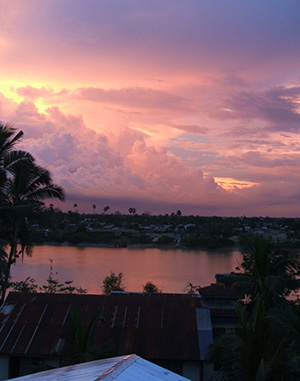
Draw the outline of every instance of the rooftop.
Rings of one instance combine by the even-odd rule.
[[[185,381],[189,380],[166,369],[151,363],[135,355],[129,355],[127,356],[123,356],[79,364],[38,373],[26,376],[15,378],[10,380],[23,381],[54,381],[52,380],[71,381],[94,381],[98,380],[109,381],[132,381],[136,380],[159,381]]]
[[[99,349],[108,339],[113,337],[116,346],[114,355],[121,355],[131,353],[135,353],[147,359],[199,360],[198,330],[195,310],[202,308],[200,298],[188,295],[157,294],[159,295],[117,293],[112,295],[86,295],[50,294],[38,293],[34,294],[10,293],[0,311],[0,354],[35,356],[58,356],[62,355],[66,341],[66,332],[73,323],[70,311],[72,305],[82,317],[84,322],[88,324],[98,312],[102,311],[103,320],[98,320],[94,335],[94,345]]]

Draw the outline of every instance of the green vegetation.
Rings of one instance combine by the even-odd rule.
[[[199,293],[200,285],[195,285],[190,282],[189,281],[183,291],[188,294],[195,295],[193,294],[197,294]]]
[[[97,325],[104,321],[102,309],[87,322],[84,321],[83,317],[75,308],[71,306],[70,312],[72,320],[71,324],[67,332],[66,337],[65,352],[64,365],[76,364],[91,361],[105,357],[102,348],[95,350],[95,337],[94,333]]]
[[[252,250],[245,253],[243,262],[237,273],[233,273],[231,277],[227,277],[224,282],[236,286],[242,296],[247,296],[243,305],[238,302],[236,310],[240,325],[234,334],[226,334],[217,339],[213,345],[212,356],[217,371],[212,380],[272,380],[277,381],[298,380],[300,372],[300,330],[299,301],[291,300],[291,295],[300,289],[300,265],[299,256],[285,251],[272,251],[261,237],[256,236],[253,241]]]
[[[103,281],[102,289],[104,293],[104,294],[108,295],[109,294],[113,291],[124,291],[125,289],[124,285],[122,284],[123,280],[123,275],[121,272],[117,275],[113,272],[111,271],[110,275],[105,277],[105,278]]]
[[[78,288],[73,285],[73,281],[66,281],[60,282],[58,278],[54,277],[58,275],[53,273],[52,265],[52,261],[50,258],[50,263],[51,261],[49,276],[48,276],[44,285],[40,286],[37,284],[34,278],[28,277],[23,281],[15,282],[10,282],[9,286],[12,290],[17,292],[32,293],[36,292],[53,293],[58,293],[71,294],[75,293],[79,294],[83,294],[87,293],[87,290],[82,288]]]
[[[143,292],[145,293],[154,294],[152,293],[157,294],[162,292],[162,290],[158,289],[158,288],[155,284],[150,281],[148,281],[143,287]]]
[[[90,245],[95,245],[115,247],[124,247],[142,245],[149,247],[166,247],[196,249],[230,249],[237,246],[242,249],[248,250],[254,235],[258,234],[266,238],[272,248],[279,248],[296,249],[300,248],[300,223],[298,219],[288,218],[260,218],[234,217],[226,218],[216,217],[182,216],[179,212],[168,215],[153,216],[147,213],[139,215],[133,212],[128,214],[114,213],[108,214],[108,210],[102,213],[82,214],[72,211],[65,213],[51,205],[47,208],[42,209],[43,219],[31,219],[28,224],[28,229],[33,239],[33,244]]]
[[[17,259],[25,254],[30,255],[34,237],[30,234],[33,220],[38,221],[42,216],[43,200],[50,198],[57,198],[64,201],[64,193],[61,187],[53,184],[49,171],[42,167],[38,166],[30,153],[14,149],[15,144],[20,141],[23,135],[22,131],[17,132],[14,128],[8,125],[0,124],[0,220],[1,226],[0,230],[1,246],[0,256],[1,272],[1,283],[0,287],[1,295],[1,304],[4,300],[9,283],[11,266],[15,263]]]

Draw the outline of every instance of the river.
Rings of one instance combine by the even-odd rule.
[[[182,293],[188,282],[199,285],[204,286],[214,282],[216,273],[231,272],[240,263],[242,258],[241,253],[237,250],[230,251],[226,250],[211,251],[193,250],[184,250],[178,249],[174,250],[152,249],[114,248],[86,247],[84,248],[64,246],[45,246],[35,246],[32,257],[24,257],[23,262],[20,258],[12,268],[12,281],[20,281],[29,276],[35,279],[39,285],[45,284],[50,271],[51,260],[55,277],[61,281],[74,280],[74,286],[85,288],[91,294],[97,294],[102,293],[102,280],[113,271],[117,273],[122,272],[126,291],[140,292],[147,281],[153,281],[163,292],[172,293]]]

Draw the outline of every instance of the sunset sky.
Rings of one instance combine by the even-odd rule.
[[[230,216],[277,216],[300,217],[300,1],[294,0],[200,0],[2,0],[0,4],[0,120],[24,131],[24,139],[18,147],[29,151],[52,172],[54,182],[64,187],[67,197],[65,205],[54,201],[54,205],[69,211],[76,202],[80,212],[93,213],[92,205],[96,204],[99,214],[107,204],[111,211],[128,212],[128,207],[136,207],[138,214],[148,210],[153,214],[164,214],[181,210],[183,214]]]

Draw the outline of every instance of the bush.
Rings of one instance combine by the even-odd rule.
[[[102,289],[104,293],[104,294],[108,295],[109,294],[113,291],[124,291],[125,289],[124,285],[122,283],[123,279],[123,275],[121,271],[117,276],[114,272],[111,271],[110,275],[105,277],[105,278],[103,281]]]
[[[162,291],[163,290],[159,290],[157,286],[150,281],[146,283],[143,287],[143,292],[146,293],[161,293]]]

